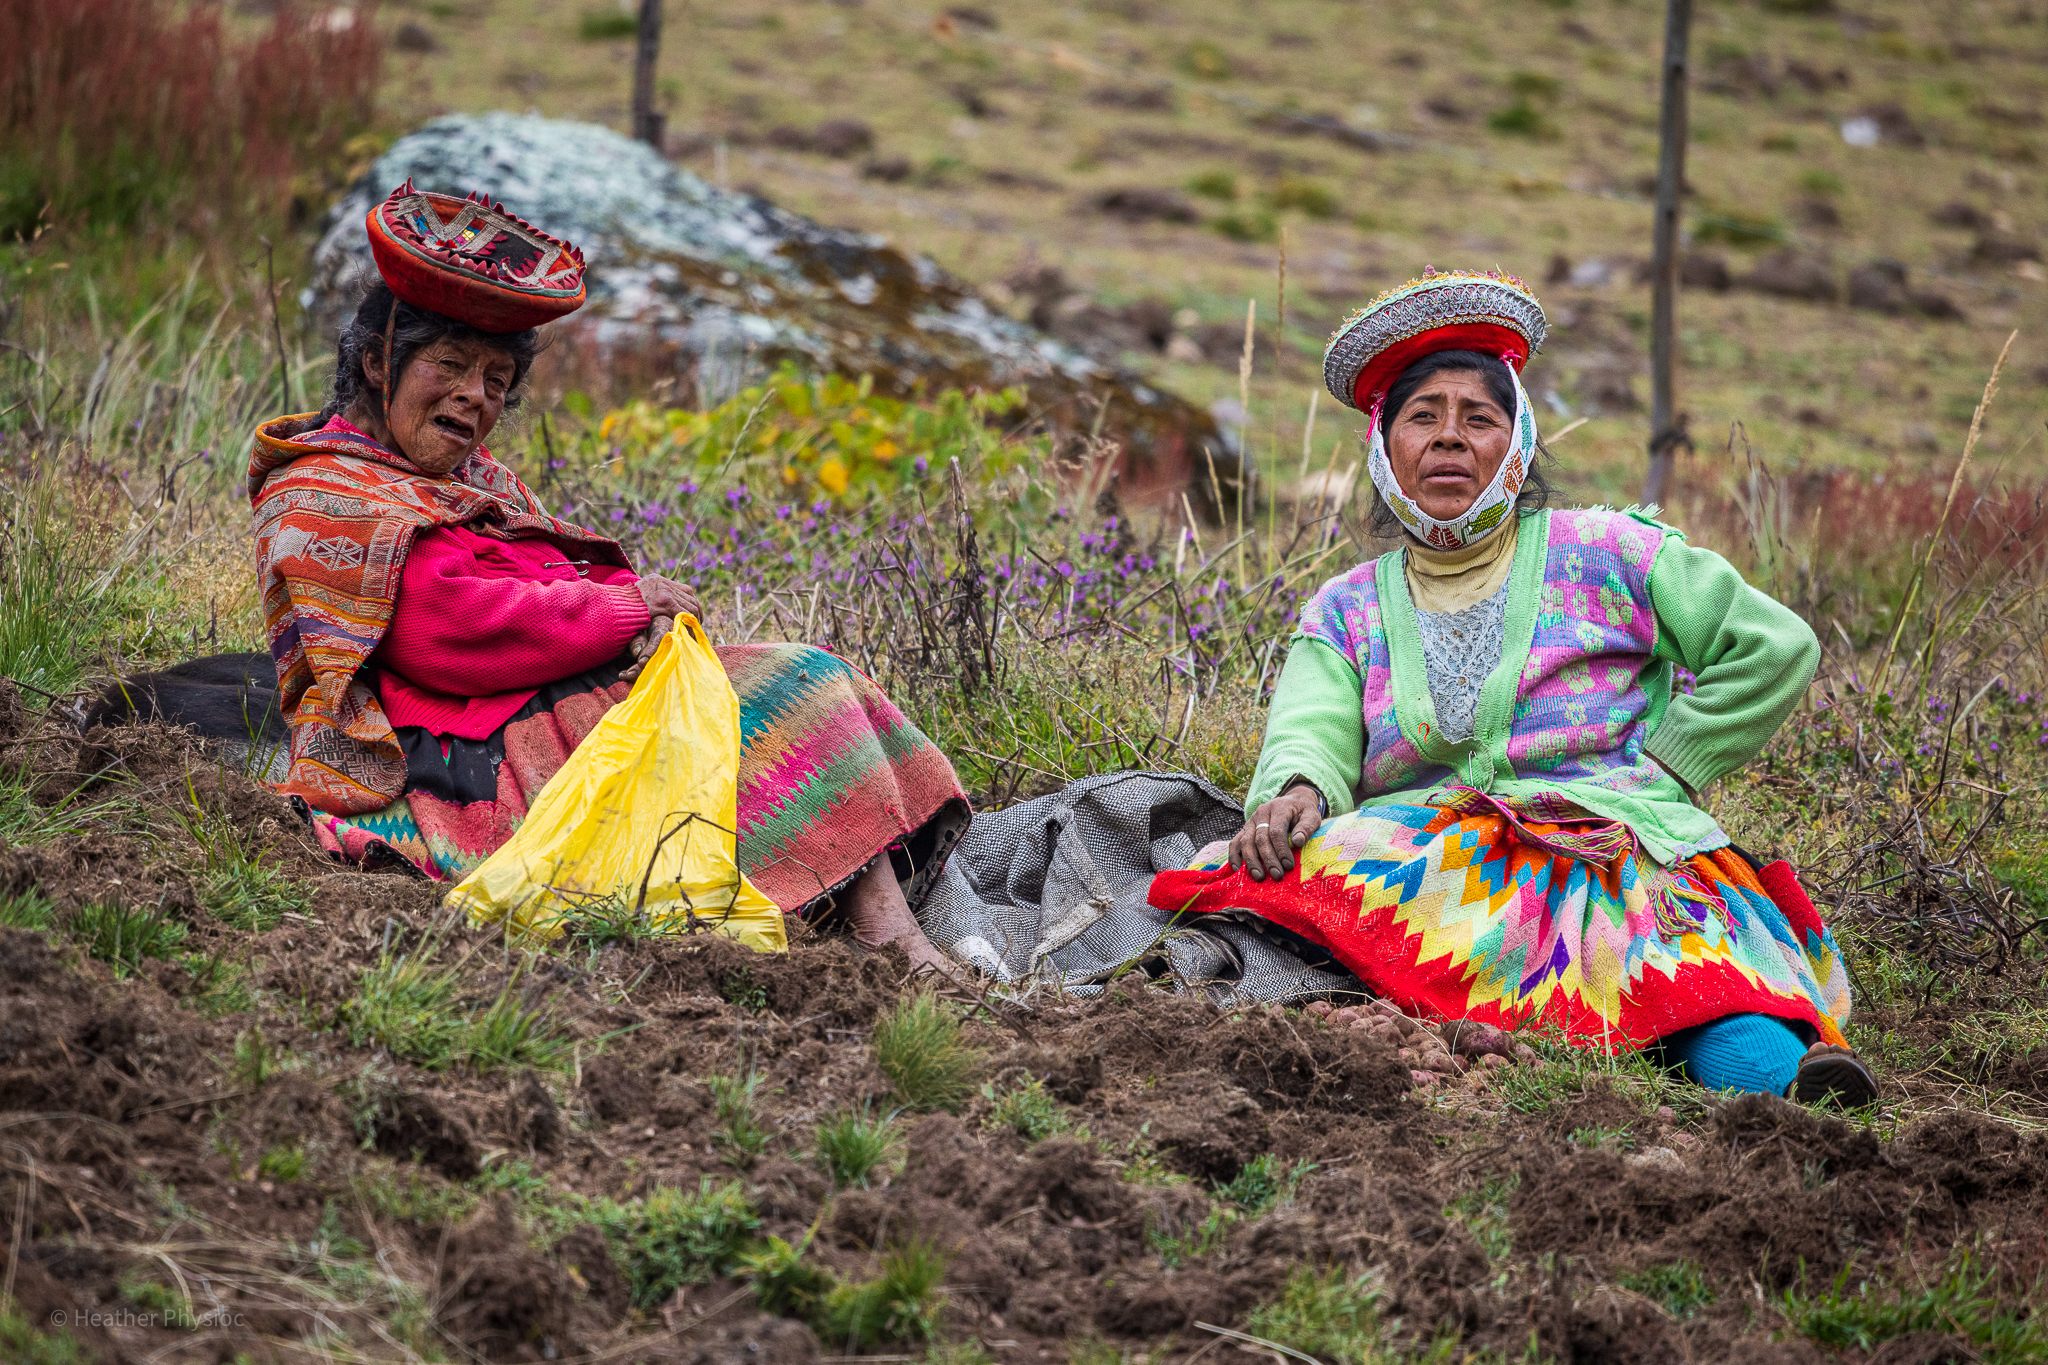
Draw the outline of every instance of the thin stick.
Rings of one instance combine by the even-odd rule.
[[[1302,441],[1302,450],[1298,481],[1306,478],[1311,457],[1313,439],[1317,418],[1317,412],[1321,388],[1312,388]]]
[[[2016,328],[2008,337],[1988,379],[1980,401],[1974,412],[1963,452],[1951,481],[1945,503],[1925,556],[1916,571],[1890,640],[1873,690],[1873,694],[1882,694],[1900,636],[1916,601],[1919,590],[1937,547],[1980,435],[1983,417],[1995,396],[2003,367],[2018,333]]]
[[[283,409],[286,414],[293,413],[294,406],[277,302],[277,287],[274,270],[274,247],[268,236],[260,238],[266,250],[266,271],[273,326],[274,341],[277,353]]]
[[[1587,423],[1591,419],[1583,416],[1574,420],[1544,440],[1545,445],[1552,445],[1563,439]]]
[[[1199,1329],[1207,1331],[1245,1343],[1312,1365],[1322,1365],[1318,1358],[1258,1336],[1198,1321],[1194,1325]]]
[[[1270,462],[1277,469],[1281,422],[1281,400],[1284,383],[1284,355],[1287,293],[1287,229],[1283,223],[1279,231],[1277,297],[1277,311],[1275,333],[1275,394]],[[1266,555],[1270,554],[1270,543],[1275,533],[1276,499],[1269,494]],[[1262,571],[1266,556],[1262,554]]]
[[[1251,419],[1249,403],[1249,380],[1252,372],[1255,338],[1256,297],[1248,299],[1244,340],[1239,365],[1239,375],[1242,418],[1240,429],[1240,462],[1236,490],[1236,520],[1241,542],[1244,529],[1245,495],[1250,469],[1249,431]],[[1241,547],[1238,553],[1237,583],[1241,586],[1244,581],[1244,557]]]

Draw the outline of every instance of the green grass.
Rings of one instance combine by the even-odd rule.
[[[1246,1322],[1246,1331],[1312,1355],[1330,1365],[1364,1365],[1378,1358],[1382,1334],[1377,1283],[1370,1275],[1351,1277],[1335,1267],[1319,1272],[1301,1266],[1292,1272],[1277,1302],[1252,1308]]]
[[[1699,1088],[1657,1065],[1647,1053],[1623,1050],[1607,1056],[1595,1048],[1569,1045],[1561,1037],[1527,1030],[1524,1035],[1546,1065],[1506,1067],[1490,1074],[1493,1090],[1512,1110],[1524,1113],[1546,1112],[1586,1093],[1593,1086],[1603,1083],[1647,1110],[1660,1105],[1670,1106],[1681,1115],[1701,1113],[1705,1097]]]
[[[625,1204],[603,1204],[595,1210],[595,1222],[607,1236],[631,1283],[634,1305],[647,1309],[663,1304],[683,1285],[703,1282],[732,1270],[761,1224],[740,1183],[716,1184],[706,1175],[695,1192],[666,1187]]]
[[[579,901],[557,921],[559,927],[572,939],[595,949],[617,946],[629,947],[659,935],[644,913],[637,913],[624,895],[615,893]]]
[[[1216,1196],[1236,1206],[1245,1219],[1257,1219],[1284,1200],[1292,1198],[1301,1181],[1315,1168],[1313,1163],[1300,1159],[1282,1171],[1277,1157],[1270,1153],[1262,1153],[1247,1163],[1233,1179],[1215,1187]]]
[[[825,1118],[815,1130],[813,1141],[816,1152],[836,1187],[865,1186],[871,1173],[889,1160],[901,1141],[896,1114],[875,1117],[867,1104],[859,1110],[845,1109]]]
[[[992,1104],[983,1121],[990,1128],[1010,1128],[1030,1144],[1071,1132],[1085,1136],[1085,1128],[1077,1128],[1068,1110],[1053,1097],[1038,1077],[1028,1077],[999,1092],[992,1082],[984,1083],[980,1093]]]
[[[1210,1255],[1222,1248],[1238,1216],[1231,1206],[1213,1206],[1200,1222],[1183,1231],[1175,1232],[1148,1220],[1145,1232],[1147,1244],[1168,1269],[1176,1268]]]
[[[548,1003],[532,1004],[527,1001],[516,976],[487,1007],[469,1019],[458,1040],[460,1060],[480,1071],[527,1065],[540,1070],[567,1071],[573,1066],[574,1044],[554,1007]]]
[[[383,1046],[394,1056],[431,1069],[445,1069],[457,1060],[466,1023],[459,1006],[460,982],[455,970],[437,967],[426,957],[403,955],[386,958],[362,974],[355,994],[341,1004],[337,1022],[353,1047]]]
[[[842,1345],[849,1353],[890,1343],[929,1341],[937,1335],[942,1302],[940,1288],[950,1259],[934,1242],[918,1239],[885,1253],[880,1275],[871,1280],[837,1287],[826,1295],[812,1322],[827,1349]]]
[[[1520,1182],[1519,1174],[1490,1175],[1483,1184],[1461,1192],[1443,1210],[1444,1217],[1464,1227],[1476,1240],[1490,1261],[1499,1262],[1512,1252],[1512,1230],[1509,1215],[1509,1203]]]
[[[185,999],[186,1004],[210,1018],[220,1018],[253,1010],[260,1002],[249,967],[225,959],[223,950],[210,957],[194,953],[180,954],[180,960],[190,974],[192,989]]]
[[[168,960],[174,957],[189,931],[163,907],[146,908],[117,904],[92,903],[75,912],[64,928],[89,955],[111,965],[118,977],[136,972],[145,960]]]
[[[1297,211],[1312,219],[1330,220],[1341,216],[1343,206],[1340,197],[1327,187],[1316,182],[1284,176],[1266,195],[1267,204],[1275,211]]]
[[[1687,1260],[1652,1267],[1624,1276],[1619,1281],[1622,1287],[1637,1293],[1655,1303],[1674,1319],[1689,1320],[1718,1298],[1698,1266]]]
[[[54,926],[56,918],[55,907],[39,890],[32,888],[17,894],[0,895],[0,927],[37,931],[49,930]]]
[[[190,813],[181,813],[181,821],[204,857],[193,878],[199,901],[214,916],[233,928],[256,932],[274,929],[287,914],[304,914],[311,901],[306,884],[256,856],[248,846],[243,835],[223,813],[201,811],[194,796]]]
[[[1238,188],[1235,176],[1227,170],[1215,169],[1199,173],[1188,180],[1186,187],[1191,194],[1226,202],[1232,202],[1237,198]]]
[[[13,1365],[94,1365],[98,1357],[88,1353],[67,1331],[59,1330],[46,1333],[20,1313],[10,1310],[0,1312],[0,1353]]]
[[[303,1146],[295,1142],[267,1148],[258,1160],[257,1170],[259,1178],[288,1183],[303,1180],[310,1167],[310,1159]]]
[[[280,1049],[274,1046],[259,1026],[252,1025],[237,1034],[228,1071],[230,1081],[236,1088],[249,1089],[260,1088],[278,1075],[299,1069],[304,1060],[288,1049]]]
[[[802,1258],[802,1250],[772,1236],[737,1256],[737,1267],[754,1283],[759,1304],[770,1312],[803,1319],[811,1325],[828,1352],[840,1347],[851,1353],[893,1343],[931,1342],[937,1337],[942,1307],[941,1285],[950,1259],[934,1242],[919,1239],[894,1247],[883,1256],[880,1274],[871,1280],[840,1284],[830,1272]]]
[[[1912,1332],[1933,1331],[1960,1336],[1977,1348],[1987,1365],[2048,1360],[2048,1318],[2033,1309],[2040,1301],[2041,1284],[2002,1293],[1999,1274],[1966,1251],[1954,1255],[1933,1278],[1895,1281],[1854,1276],[1846,1269],[1825,1291],[1809,1296],[1799,1289],[1786,1291],[1780,1305],[1792,1330],[1825,1347],[1869,1352],[1884,1342]]]
[[[958,1014],[931,992],[923,991],[900,1001],[879,1019],[873,1032],[873,1047],[878,1068],[889,1079],[906,1106],[919,1111],[956,1111],[972,1095],[972,1080],[982,1061],[981,1054],[964,1039]]]
[[[577,28],[578,37],[585,41],[596,42],[619,41],[635,37],[638,31],[636,15],[613,8],[587,10],[579,16]]]
[[[528,1004],[517,974],[486,1006],[471,1011],[462,1007],[460,977],[454,968],[437,967],[426,954],[388,957],[362,974],[356,992],[339,1007],[337,1025],[355,1047],[382,1046],[398,1057],[434,1071],[463,1063],[484,1072],[518,1065],[560,1071],[572,1066],[574,1045],[551,1003]]]
[[[767,1151],[773,1132],[762,1120],[757,1109],[757,1093],[762,1080],[758,1072],[750,1070],[743,1076],[709,1076],[704,1080],[713,1097],[719,1130],[718,1137],[726,1149],[726,1160],[745,1169]]]

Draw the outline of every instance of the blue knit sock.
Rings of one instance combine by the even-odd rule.
[[[1674,1033],[1658,1041],[1664,1064],[1678,1066],[1688,1078],[1710,1090],[1733,1090],[1783,1095],[1793,1080],[1808,1045],[1782,1020],[1759,1014],[1737,1014]]]

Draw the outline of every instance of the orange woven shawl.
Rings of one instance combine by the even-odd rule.
[[[254,512],[259,579],[269,645],[279,678],[279,700],[290,731],[290,768],[279,790],[337,816],[380,810],[403,794],[407,773],[403,754],[364,667],[389,625],[405,559],[418,532],[437,526],[471,523],[487,534],[544,533],[588,547],[594,560],[630,566],[618,544],[548,515],[530,490],[482,447],[448,477],[427,476],[401,455],[356,432],[324,429],[318,414],[274,418],[256,430],[247,484]]]

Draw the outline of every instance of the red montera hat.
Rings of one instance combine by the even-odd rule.
[[[490,333],[510,333],[532,328],[574,312],[585,301],[583,254],[578,249],[539,230],[477,194],[464,198],[415,190],[410,179],[369,212],[366,223],[373,254],[382,277],[400,299]]]
[[[1333,336],[1325,355],[1325,383],[1338,401],[1367,413],[1409,366],[1424,355],[1460,348],[1498,356],[1517,373],[1544,341],[1548,324],[1532,292],[1516,278],[1499,272],[1428,271],[1418,279],[1384,293],[1347,319]]]

